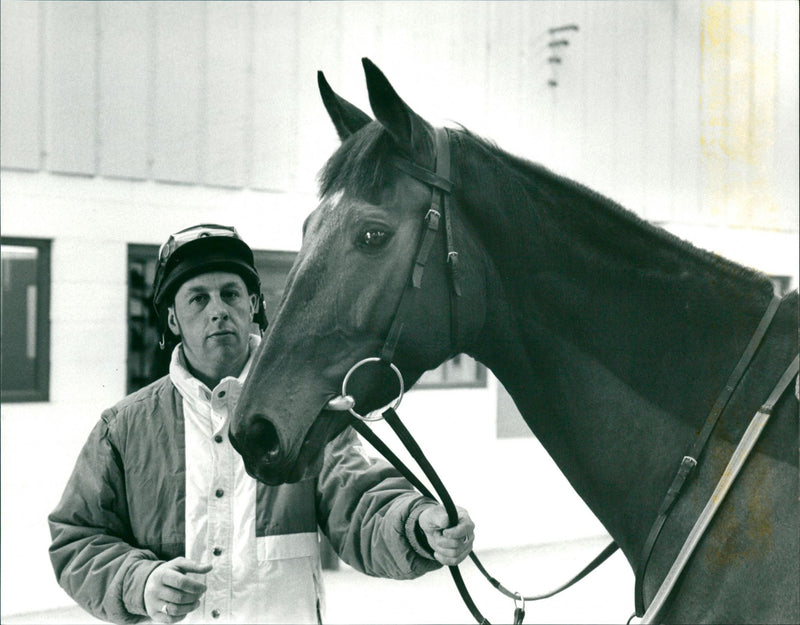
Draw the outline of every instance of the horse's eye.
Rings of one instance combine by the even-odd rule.
[[[373,249],[377,249],[384,245],[390,236],[386,231],[375,229],[377,230],[368,230],[363,234],[360,242],[363,247]]]

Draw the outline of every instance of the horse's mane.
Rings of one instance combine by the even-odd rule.
[[[507,237],[508,232],[525,232],[525,227],[542,229],[565,239],[550,241],[552,249],[569,244],[567,229],[582,221],[587,230],[598,234],[580,242],[586,263],[598,271],[612,254],[605,254],[597,246],[612,246],[615,256],[626,255],[635,260],[632,269],[641,274],[650,270],[662,273],[678,272],[685,261],[697,263],[735,283],[744,283],[767,290],[771,289],[769,281],[763,274],[743,267],[717,255],[698,248],[640,217],[609,198],[575,181],[557,174],[543,166],[505,151],[493,142],[460,126],[449,130],[453,152],[453,162],[463,188],[462,192],[478,209],[497,212],[481,222],[497,229],[499,237]],[[357,196],[376,201],[394,171],[390,162],[397,149],[387,131],[378,122],[372,122],[345,140],[324,165],[318,176],[320,197],[345,187]],[[608,265],[608,272],[620,272],[620,265]],[[537,228],[545,222],[551,227]],[[642,264],[648,258],[649,266]],[[503,197],[503,207],[498,201]]]
[[[379,123],[373,122],[347,138],[331,156],[323,167],[318,176],[320,198],[338,189],[346,188],[357,197],[377,198],[381,189],[385,187],[390,166],[389,162],[393,146],[390,136]]]
[[[556,173],[542,165],[505,151],[492,141],[461,127],[458,131],[451,133],[457,156],[453,158],[464,171],[461,177],[463,184],[473,184],[474,188],[465,194],[479,193],[487,199],[475,205],[490,206],[492,197],[511,198],[511,204],[535,214],[529,216],[533,224],[540,224],[545,220],[557,224],[554,231],[563,233],[565,224],[583,220],[597,235],[590,241],[583,240],[587,261],[596,269],[607,260],[591,246],[605,243],[613,246],[616,255],[628,252],[636,261],[636,272],[647,271],[647,267],[642,266],[642,259],[652,257],[652,266],[663,272],[666,259],[664,254],[656,256],[655,249],[667,250],[667,255],[680,260],[680,264],[689,261],[703,266],[735,283],[744,283],[771,292],[771,281],[761,273],[699,248],[641,217],[600,193],[580,183]],[[555,247],[567,244],[563,239],[552,242]],[[620,265],[608,266],[610,271],[620,272]]]

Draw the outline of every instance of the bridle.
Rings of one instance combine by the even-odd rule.
[[[354,372],[363,366],[373,363],[380,363],[389,367],[397,377],[400,391],[393,403],[376,416],[360,414],[351,406],[351,426],[369,442],[390,462],[425,496],[436,499],[434,495],[374,432],[365,423],[385,419],[426,476],[447,511],[451,525],[458,524],[458,513],[450,495],[421,449],[396,413],[405,389],[402,375],[393,361],[398,342],[422,285],[422,278],[442,222],[444,226],[447,253],[446,260],[450,310],[450,324],[451,346],[453,354],[458,353],[458,299],[462,293],[458,268],[459,257],[453,236],[451,198],[453,184],[450,178],[450,151],[448,131],[437,127],[434,132],[436,161],[435,172],[402,157],[396,157],[391,161],[394,167],[431,187],[431,204],[425,215],[421,238],[410,274],[379,356],[366,358],[354,364],[345,376],[342,386],[342,397],[348,397],[347,385]],[[510,590],[489,574],[477,556],[472,551],[469,556],[478,569],[494,588],[514,601],[514,623],[521,623],[525,614],[525,603],[550,597],[573,585],[597,567],[619,548],[613,541],[576,576],[556,589],[539,595],[524,596]],[[465,605],[478,623],[489,623],[476,606],[469,593],[457,566],[449,566],[451,575]]]
[[[434,172],[405,158],[395,157],[392,162],[394,167],[431,187],[431,205],[424,218],[423,230],[409,279],[398,303],[393,320],[379,356],[363,359],[352,366],[343,380],[342,397],[348,397],[347,385],[355,370],[370,363],[381,363],[389,367],[398,378],[400,393],[393,403],[378,416],[360,415],[351,405],[351,425],[406,477],[423,495],[435,499],[434,495],[368,426],[365,422],[385,419],[427,477],[447,511],[451,525],[457,525],[458,514],[449,493],[411,434],[405,427],[396,412],[405,390],[402,374],[393,361],[398,342],[406,323],[406,319],[422,286],[422,278],[441,223],[444,223],[447,253],[447,277],[449,294],[451,346],[454,353],[458,353],[458,300],[461,290],[458,268],[458,253],[455,249],[452,222],[449,137],[446,128],[435,128],[436,163]],[[635,579],[635,614],[649,623],[658,616],[682,571],[765,426],[777,402],[798,374],[799,358],[795,357],[751,422],[733,454],[723,475],[646,612],[644,607],[643,581],[654,547],[668,517],[707,444],[718,420],[752,361],[780,305],[781,297],[775,294],[740,359],[734,368],[690,450],[683,458],[658,511],[643,546]],[[483,576],[501,593],[515,601],[514,623],[521,623],[525,613],[525,603],[551,597],[574,584],[600,565],[618,549],[617,542],[611,542],[593,561],[566,583],[552,591],[538,595],[527,596],[511,591],[489,574],[473,551],[470,557]],[[488,623],[474,604],[457,566],[450,566],[450,571],[463,601],[478,623]]]

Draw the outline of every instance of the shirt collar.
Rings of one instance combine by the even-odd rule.
[[[194,398],[209,401],[214,388],[209,390],[208,386],[193,376],[188,369],[182,344],[180,342],[172,352],[169,370],[170,379],[182,395],[187,399]],[[231,376],[222,379],[219,383],[220,385],[231,379],[236,380],[240,386],[244,383],[250,370],[256,352],[261,342],[261,337],[250,333],[248,341],[249,356],[239,376],[235,378]]]

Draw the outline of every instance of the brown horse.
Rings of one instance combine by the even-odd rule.
[[[768,277],[691,246],[584,187],[504,151],[464,129],[436,129],[410,109],[375,66],[363,60],[374,119],[336,95],[320,75],[322,98],[343,143],[321,171],[320,204],[305,222],[302,248],[288,279],[284,297],[245,386],[229,433],[252,476],[271,484],[314,476],[323,445],[347,425],[345,413],[325,409],[342,391],[342,379],[357,361],[382,354],[395,318],[403,317],[391,358],[409,388],[425,371],[465,351],[490,368],[510,393],[525,420],[573,486],[621,548],[640,580],[644,605],[649,604],[718,481],[746,427],[798,351],[798,292],[786,295],[711,434],[659,534],[645,568],[643,548],[681,459],[687,454],[774,296]],[[783,393],[745,466],[700,541],[662,613],[664,622],[800,622],[798,479],[798,402],[793,392]],[[390,402],[398,382],[387,366],[363,366],[346,387],[361,414]],[[443,137],[450,159],[451,194],[424,173],[437,170],[436,137]],[[424,217],[438,193],[449,195],[449,223],[428,237],[432,222]],[[421,278],[411,268],[420,261],[422,245],[430,248]],[[450,274],[447,258],[458,252],[457,277]],[[469,450],[471,462],[480,461],[480,450]]]

